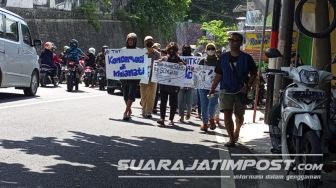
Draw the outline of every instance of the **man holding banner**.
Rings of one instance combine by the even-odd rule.
[[[146,36],[144,40],[144,44],[147,49],[148,58],[151,58],[151,61],[148,67],[150,71],[148,76],[148,80],[143,81],[146,83],[141,83],[140,86],[141,103],[142,109],[142,116],[145,118],[152,118],[151,112],[152,112],[154,105],[156,94],[157,87],[157,83],[153,82],[152,81],[153,64],[154,60],[159,60],[161,57],[159,52],[153,48],[153,37],[149,36]]]

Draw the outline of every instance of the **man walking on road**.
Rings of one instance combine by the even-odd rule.
[[[244,116],[246,105],[246,96],[248,91],[252,84],[257,72],[257,68],[255,63],[253,59],[250,55],[246,53],[241,51],[240,48],[243,43],[243,36],[239,33],[232,33],[229,39],[229,43],[231,51],[221,55],[219,64],[215,68],[216,75],[212,85],[209,95],[215,94],[215,90],[220,82],[220,109],[224,114],[224,123],[230,138],[229,142],[224,145],[229,147],[234,146],[237,141],[238,141],[240,129],[244,121]],[[234,125],[232,116],[234,112],[236,119],[236,127],[234,130]]]
[[[153,82],[151,82],[152,75],[153,65],[154,60],[158,60],[161,58],[159,52],[153,48],[154,43],[153,41],[153,37],[149,36],[146,36],[144,40],[144,44],[147,49],[148,58],[151,58],[150,68],[150,72],[148,84],[141,83],[140,86],[141,103],[142,109],[142,116],[145,118],[152,118],[151,112],[152,112],[154,105],[156,94],[157,87],[157,83]]]

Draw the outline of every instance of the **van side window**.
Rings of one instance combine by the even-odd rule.
[[[21,24],[22,34],[23,38],[23,42],[28,45],[32,45],[32,42],[30,32],[28,26],[27,26],[23,24]]]
[[[3,15],[0,14],[0,38],[4,38],[4,32],[5,34],[4,29],[4,22]]]
[[[19,41],[18,28],[18,22],[11,20],[7,18],[5,18],[6,31],[6,35],[5,38],[10,40],[18,42]]]

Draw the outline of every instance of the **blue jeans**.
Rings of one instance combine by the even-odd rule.
[[[200,89],[199,92],[201,104],[201,108],[202,118],[203,124],[208,124],[209,119],[213,119],[216,113],[216,111],[218,103],[218,98],[219,98],[218,94],[215,94],[213,98],[208,99],[207,95],[209,94],[209,90],[206,90]]]
[[[193,100],[193,95],[194,89],[190,88],[191,89],[180,89],[179,93],[178,94],[178,104],[179,114],[180,116],[184,116],[184,112],[186,108],[187,109],[187,113],[191,113],[192,104]]]

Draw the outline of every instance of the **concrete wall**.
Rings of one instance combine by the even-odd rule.
[[[62,49],[64,45],[68,45],[68,41],[73,38],[78,39],[80,46],[83,50],[87,50],[89,47],[93,47],[97,49],[100,49],[102,45],[107,45],[113,48],[119,48],[125,46],[125,41],[126,35],[130,32],[137,32],[137,29],[132,26],[129,22],[123,22],[106,18],[102,16],[101,25],[102,26],[101,31],[97,32],[94,29],[81,14],[71,11],[64,11],[41,8],[27,9],[6,7],[6,9],[16,13],[21,16],[24,17],[30,27],[31,33],[34,39],[40,39],[43,41],[50,41],[55,43],[58,48],[58,51]],[[139,36],[138,45],[142,47],[143,45],[143,36]]]

